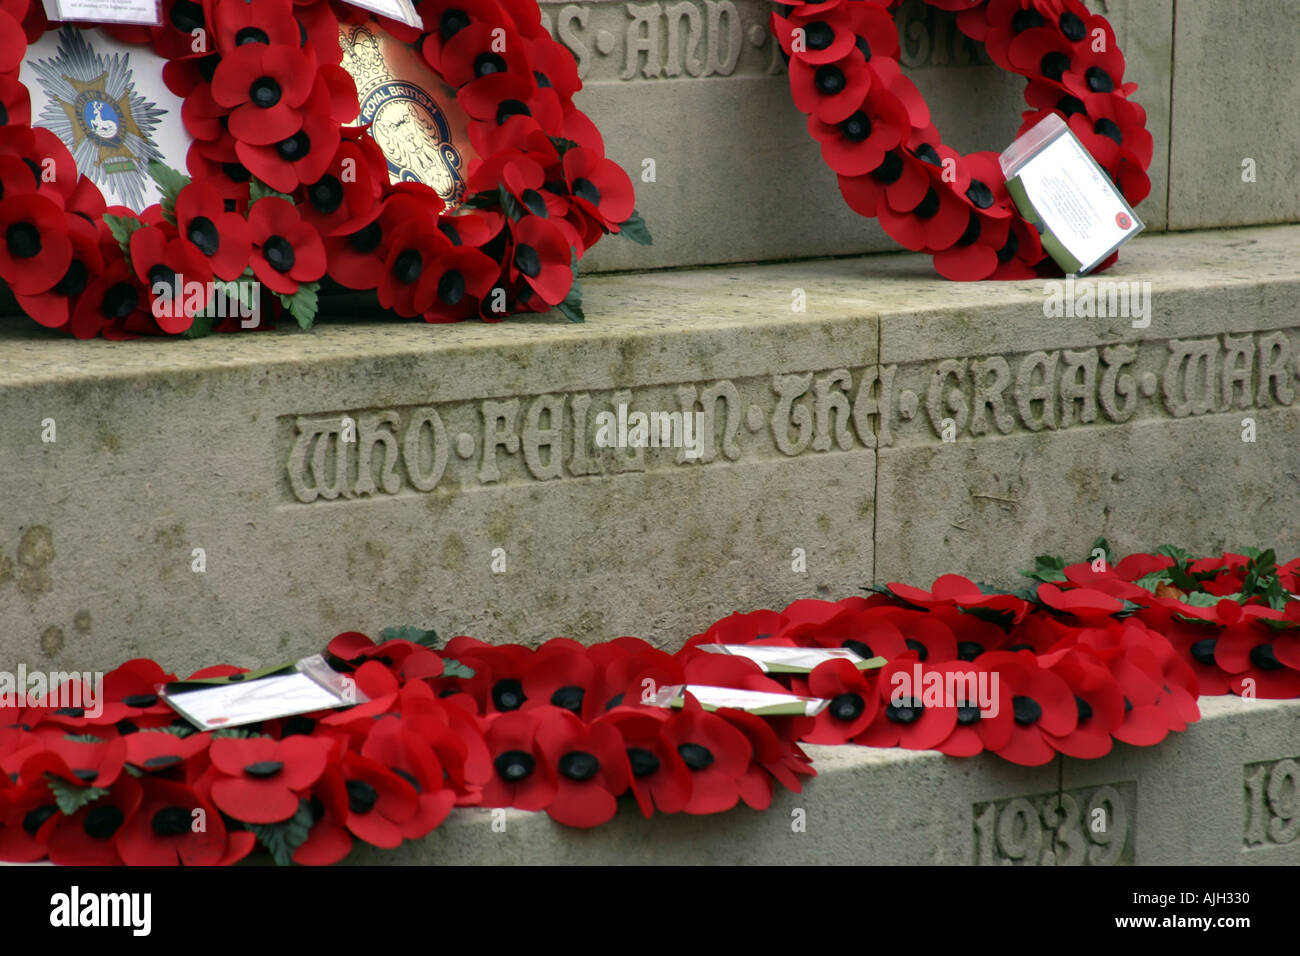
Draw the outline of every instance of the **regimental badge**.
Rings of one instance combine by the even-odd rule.
[[[421,61],[415,50],[371,24],[339,26],[344,66],[356,82],[361,112],[355,122],[371,124],[371,134],[387,158],[391,181],[418,181],[432,187],[452,209],[465,198],[468,160],[473,157],[466,132],[466,118],[456,105],[455,92]]]
[[[122,204],[138,212],[157,200],[159,194],[149,174],[148,163],[155,159],[184,170],[184,156],[166,156],[156,137],[169,111],[141,93],[133,76],[132,59],[152,59],[119,49],[109,53],[98,51],[117,46],[97,32],[66,25],[55,35],[49,35],[30,47],[22,69],[22,78],[33,94],[34,124],[54,132],[68,147],[80,171],[99,186],[109,204]],[[180,127],[179,109],[168,121],[170,125]]]

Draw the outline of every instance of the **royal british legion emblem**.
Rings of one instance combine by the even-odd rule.
[[[390,179],[395,182],[410,181],[421,182],[433,188],[451,209],[465,198],[468,141],[463,114],[455,108],[455,94],[420,59],[414,50],[372,25],[340,25],[340,41],[344,54],[343,65],[354,79],[360,103],[359,123],[370,124],[371,134],[388,161]]]

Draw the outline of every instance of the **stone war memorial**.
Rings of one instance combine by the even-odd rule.
[[[844,0],[791,4],[741,0],[307,0],[170,0],[144,5],[15,0],[0,18],[0,861],[51,866],[197,864],[831,864],[995,866],[1298,865],[1300,849],[1300,5],[1280,0]]]

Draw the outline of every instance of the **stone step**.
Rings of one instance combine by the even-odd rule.
[[[610,823],[586,831],[562,827],[543,813],[476,808],[455,810],[432,835],[390,851],[356,844],[345,862],[353,864],[526,865],[1178,865],[1300,865],[1300,819],[1294,798],[1300,783],[1300,701],[1264,701],[1235,698],[1202,698],[1202,720],[1151,748],[1122,745],[1104,759],[1022,768],[990,755],[952,759],[933,751],[807,746],[819,774],[797,794],[778,788],[772,806],[760,813],[743,806],[711,816],[660,815],[646,821],[629,799]]]
[[[1100,533],[1121,553],[1170,541],[1200,552],[1249,543],[1300,554],[1300,410],[1294,402],[1300,359],[1300,225],[1139,237],[1106,282],[1134,282],[1151,293],[1146,318],[1044,315],[1067,289],[1044,282],[953,284],[934,277],[925,257],[902,255],[596,277],[587,284],[589,322],[573,326],[557,316],[439,327],[362,315],[340,300],[312,334],[287,330],[187,341],[75,342],[15,318],[0,320],[0,660],[41,670],[106,668],[143,654],[180,670],[223,661],[253,668],[315,652],[335,633],[411,623],[502,642],[566,635],[590,641],[631,633],[671,648],[724,614],[896,580],[925,584],[947,570],[1006,585],[1041,551],[1082,556]],[[637,412],[700,412],[706,425],[699,459],[682,448],[598,449],[598,415],[623,405]]]

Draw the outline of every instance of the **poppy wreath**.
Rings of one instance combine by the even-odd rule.
[[[902,0],[816,0],[777,6],[769,24],[787,59],[793,103],[807,116],[808,133],[820,144],[823,159],[836,174],[845,203],[862,216],[878,219],[885,232],[903,247],[932,255],[936,271],[951,280],[1024,279],[1059,271],[1042,247],[1038,231],[1019,214],[1007,191],[996,151],[961,155],[943,144],[924,98],[900,69],[898,32],[890,12]],[[1149,195],[1153,142],[1142,107],[1129,99],[1138,86],[1123,82],[1125,61],[1107,19],[1089,12],[1080,0],[925,0],[933,6],[956,13],[960,32],[983,44],[994,64],[1027,77],[1026,110],[1018,136],[1052,113],[1060,115],[1133,207]],[[1118,258],[1115,252],[1093,271],[1106,268]]]
[[[244,327],[238,317],[212,319],[215,282],[246,304],[254,280],[273,293],[268,319],[286,314],[305,328],[315,320],[321,281],[375,293],[382,308],[437,323],[558,309],[573,321],[583,318],[576,262],[607,232],[650,243],[626,172],[607,158],[598,128],[571,102],[580,85],[573,56],[546,33],[534,0],[416,0],[428,33],[379,17],[380,27],[403,42],[416,43],[424,62],[453,88],[468,118],[468,138],[481,159],[470,164],[467,202],[451,211],[428,185],[390,182],[386,160],[366,125],[346,126],[359,112],[355,83],[341,64],[339,24],[369,22],[369,13],[335,0],[163,0],[163,27],[97,25],[120,42],[147,45],[166,60],[162,80],[183,102],[181,119],[192,140],[185,162],[188,176],[155,161],[149,167],[163,200],[139,213],[107,203],[94,182],[78,172],[69,149],[49,130],[32,126],[31,99],[18,74],[27,46],[52,27],[39,0],[0,0],[0,277],[30,318],[81,338],[125,339],[147,334],[200,335]]]
[[[690,639],[673,655],[631,636],[589,646],[558,637],[536,649],[457,636],[436,650],[437,634],[415,628],[387,628],[378,643],[355,631],[335,636],[325,655],[335,670],[349,673],[368,700],[357,705],[212,732],[197,732],[157,696],[158,684],[176,679],[153,660],[131,660],[106,675],[92,705],[86,685],[0,701],[0,860],[81,865],[217,865],[238,862],[260,846],[279,864],[329,865],[345,858],[357,842],[387,849],[429,834],[457,806],[507,807],[543,812],[567,827],[589,828],[611,820],[623,799],[643,813],[712,814],[743,805],[766,810],[778,785],[798,793],[814,769],[801,743],[930,749],[961,758],[989,752],[1015,764],[1035,767],[1063,757],[1098,759],[1115,745],[1152,746],[1199,719],[1198,695],[1231,693],[1270,698],[1300,698],[1300,558],[1280,567],[1267,550],[1199,558],[1172,546],[1116,560],[1103,539],[1081,563],[1042,555],[1027,574],[1034,588],[1002,592],[947,573],[928,590],[895,582],[840,601],[798,600],[784,609],[731,614]],[[830,702],[816,717],[761,717],[736,709],[705,710],[690,692],[679,710],[652,705],[646,688],[690,684],[812,695]],[[882,669],[862,672],[844,660],[827,661],[803,677],[766,674],[751,660],[704,651],[712,643],[839,648],[888,659]],[[995,707],[898,691],[900,673],[936,685],[952,673],[993,689]],[[242,668],[215,665],[192,674],[193,679],[243,674]]]

